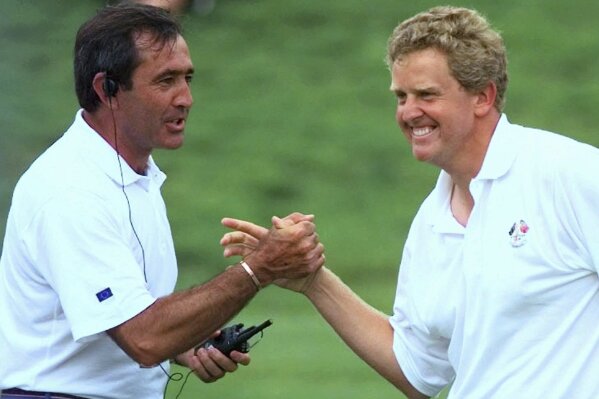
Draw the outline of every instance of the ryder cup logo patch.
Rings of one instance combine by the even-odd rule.
[[[530,228],[524,220],[520,220],[519,222],[515,222],[512,226],[509,231],[510,240],[510,244],[514,247],[519,247],[523,245],[527,242],[527,234]]]

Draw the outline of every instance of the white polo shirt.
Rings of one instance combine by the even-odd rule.
[[[172,293],[177,276],[175,253],[164,203],[159,189],[166,178],[151,159],[146,176],[137,175],[122,158],[122,179],[116,152],[83,119],[79,110],[73,124],[64,135],[38,158],[19,180],[13,196],[0,265],[0,388],[19,387],[26,390],[61,392],[97,399],[161,398],[167,377],[160,368],[142,368],[124,353],[105,332],[140,313],[159,297]]]
[[[395,332],[394,350],[399,363],[407,378],[419,391],[431,396],[453,381],[449,397],[458,399],[553,398],[599,399],[599,250],[599,149],[555,134],[510,124],[503,115],[494,134],[481,170],[470,186],[475,202],[467,227],[462,227],[452,216],[449,205],[451,178],[443,171],[435,188],[422,205],[413,222],[403,253],[393,314],[390,320]]]

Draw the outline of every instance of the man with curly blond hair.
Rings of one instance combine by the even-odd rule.
[[[368,306],[326,267],[301,282],[280,282],[288,288],[304,293],[355,353],[412,399],[434,396],[451,383],[450,399],[555,398],[599,399],[599,235],[595,232],[599,217],[599,180],[592,171],[599,170],[599,149],[559,135],[510,123],[502,112],[508,79],[506,52],[501,36],[474,10],[452,7],[437,7],[406,20],[395,29],[388,42],[388,63],[391,73],[391,89],[397,98],[396,119],[416,159],[438,166],[441,171],[435,188],[422,204],[412,224],[401,261],[393,315],[389,317]],[[226,225],[241,232],[229,232],[222,240],[227,256],[248,254],[267,230],[245,221],[227,220]]]

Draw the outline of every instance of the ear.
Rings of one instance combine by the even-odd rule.
[[[495,109],[495,102],[497,94],[497,88],[494,82],[489,82],[485,88],[480,92],[475,95],[474,100],[475,115],[480,117],[484,116],[490,112],[491,110]]]
[[[109,108],[118,107],[118,102],[115,96],[110,97],[106,91],[106,72],[98,72],[94,77],[92,82],[92,86],[94,90],[99,98],[101,102]]]

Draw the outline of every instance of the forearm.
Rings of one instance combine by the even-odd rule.
[[[305,294],[325,319],[350,348],[361,358],[381,375],[402,391],[410,398],[427,398],[415,390],[407,380],[398,364],[393,351],[393,331],[387,316],[369,305],[360,298],[335,275],[328,269],[322,268]]]
[[[257,226],[260,234],[256,239],[256,248],[245,259],[252,267],[246,271],[241,265],[230,268],[204,285],[159,299],[146,310],[130,320],[112,329],[108,332],[122,349],[141,365],[153,365],[168,358],[171,358],[189,349],[201,342],[238,312],[257,293],[257,286],[251,276],[253,273],[258,285],[265,286],[279,278],[302,278],[314,272],[324,264],[323,246],[319,243],[314,224],[304,219],[293,225],[267,230]],[[245,225],[249,223],[238,221]]]
[[[121,348],[137,362],[145,366],[151,366],[167,359],[172,358],[202,342],[240,311],[254,296],[257,290],[249,275],[238,265],[227,270],[205,284],[158,299],[155,303],[133,318],[109,331],[109,333]]]

